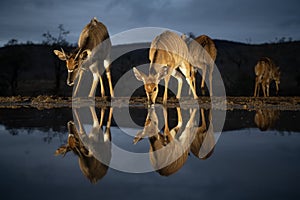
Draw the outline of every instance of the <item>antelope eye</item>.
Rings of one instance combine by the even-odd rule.
[[[156,92],[157,91],[157,87],[155,87],[153,91]]]

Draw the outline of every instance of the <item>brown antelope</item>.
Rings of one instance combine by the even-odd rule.
[[[193,93],[195,99],[198,99],[195,89],[193,85],[192,77],[190,76],[191,66],[189,62],[189,55],[188,48],[185,42],[175,33],[168,31],[166,31],[154,38],[151,44],[149,54],[150,65],[149,70],[149,74],[148,76],[138,70],[134,67],[133,70],[135,75],[137,79],[144,82],[144,88],[146,92],[149,104],[154,104],[158,93],[158,84],[161,79],[165,79],[165,87],[163,99],[163,103],[167,104],[168,86],[169,81],[171,75],[177,79],[178,83],[178,89],[176,97],[179,99],[181,95],[182,81],[181,74],[175,70],[179,68],[184,75]]]
[[[209,71],[209,85],[210,83],[209,90],[210,96],[212,96],[212,79],[215,62],[217,54],[217,50],[214,43],[212,39],[206,35],[201,35],[196,38],[191,40],[191,41],[187,38],[185,34],[181,37],[187,42],[191,59],[194,66],[191,71],[191,75],[193,79],[193,85],[195,89],[196,87],[195,82],[196,82],[195,78],[197,69],[201,69],[202,71],[202,77],[201,88],[204,94],[204,89],[206,76],[207,68]]]
[[[254,93],[254,97],[258,97],[259,96],[259,92],[260,86],[261,85],[263,91],[264,97],[268,97],[269,95],[269,86],[271,81],[274,80],[276,85],[276,94],[278,94],[280,81],[280,74],[281,74],[279,69],[270,58],[266,57],[262,57],[255,66],[255,74],[256,76]]]
[[[95,93],[96,88],[99,80],[100,80],[100,86],[102,98],[105,94],[104,91],[104,87],[101,75],[102,70],[105,69],[109,85],[110,93],[113,98],[114,94],[112,86],[110,70],[110,57],[111,43],[107,29],[105,25],[100,22],[95,18],[93,18],[90,23],[85,26],[80,35],[78,42],[78,47],[75,51],[70,54],[66,54],[63,49],[59,50],[53,50],[60,60],[66,61],[66,65],[68,70],[68,74],[67,83],[70,87],[74,85],[74,81],[78,78],[78,82],[73,94],[75,97],[81,83],[82,77],[84,70],[90,70],[93,74],[93,81],[89,95],[91,98]],[[90,59],[87,63],[86,61]]]
[[[184,164],[187,160],[190,146],[192,139],[192,131],[194,130],[196,109],[192,112],[184,130],[181,130],[182,124],[182,118],[181,111],[179,107],[177,107],[178,120],[178,124],[173,129],[169,130],[167,112],[167,110],[165,107],[163,111],[164,113],[164,117],[165,125],[164,132],[165,133],[161,134],[158,128],[159,123],[154,106],[148,109],[148,113],[143,131],[138,132],[134,139],[134,143],[136,143],[142,139],[143,137],[148,136],[150,144],[150,162],[153,167],[159,174],[164,176],[168,176],[177,172]]]
[[[73,121],[68,122],[68,130],[69,134],[67,143],[56,150],[55,155],[64,155],[70,151],[74,152],[79,158],[79,166],[83,174],[93,183],[95,183],[106,175],[111,157],[111,134],[110,129],[112,114],[112,108],[110,108],[109,115],[106,127],[103,134],[101,130],[103,119],[104,113],[104,109],[101,110],[101,118],[99,123],[94,107],[90,107],[90,111],[92,115],[93,119],[93,127],[90,133],[86,134],[81,123],[77,112],[75,112],[75,116],[79,124],[79,132]]]
[[[257,109],[254,119],[254,121],[257,126],[261,131],[265,131],[272,127],[275,123],[276,121],[279,117],[279,111],[275,110],[270,110],[266,109],[260,110],[262,109],[258,110]]]

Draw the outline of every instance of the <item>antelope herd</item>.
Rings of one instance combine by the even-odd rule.
[[[207,70],[209,74],[209,95],[213,96],[213,74],[217,53],[216,47],[212,39],[206,35],[202,35],[194,39],[189,38],[185,35],[179,36],[176,32],[166,31],[155,37],[150,46],[149,55],[150,64],[147,75],[133,66],[133,73],[136,79],[143,82],[149,105],[148,113],[143,130],[137,133],[133,141],[134,145],[147,136],[150,144],[150,160],[153,167],[159,174],[166,176],[173,174],[181,168],[186,161],[190,151],[198,158],[205,159],[211,155],[214,149],[215,140],[211,123],[208,130],[203,109],[199,110],[202,122],[200,127],[196,118],[197,109],[190,109],[188,120],[183,127],[181,108],[176,108],[178,118],[176,126],[170,130],[168,123],[168,115],[167,108],[163,106],[164,122],[164,131],[160,134],[158,117],[154,106],[158,95],[159,83],[163,79],[165,83],[163,99],[163,105],[167,104],[168,96],[168,85],[171,77],[177,78],[178,84],[176,98],[180,99],[184,76],[186,80],[194,99],[198,99],[196,81],[196,70],[202,70],[201,88],[204,92]],[[88,71],[92,73],[93,78],[88,97],[94,97],[98,83],[100,82],[101,97],[105,97],[104,84],[101,76],[105,69],[111,97],[114,97],[110,68],[111,62],[110,58],[111,42],[106,26],[94,18],[83,28],[78,41],[78,47],[68,55],[63,49],[53,51],[58,58],[66,62],[68,73],[67,84],[72,87],[77,80],[72,96],[76,97],[85,72]],[[65,155],[68,151],[72,151],[78,156],[80,168],[84,175],[89,178],[94,184],[106,174],[111,157],[111,136],[110,129],[112,117],[112,108],[110,108],[106,128],[102,134],[103,119],[105,111],[101,108],[101,116],[99,121],[94,107],[90,107],[89,111],[93,120],[92,130],[87,134],[75,109],[74,115],[79,127],[75,126],[74,122],[70,121],[67,125],[69,133],[67,143],[56,150],[56,155]],[[276,85],[276,91],[278,95],[280,80],[280,70],[269,57],[261,57],[254,68],[256,77],[255,81],[254,96],[258,98],[261,86],[264,97],[269,96],[270,83],[274,80]],[[263,131],[273,122],[259,110],[255,116],[255,122]],[[212,122],[212,114],[210,109],[208,121]]]
[[[213,73],[215,62],[217,55],[217,50],[212,39],[206,35],[202,35],[194,39],[189,38],[185,35],[180,36],[172,31],[166,31],[155,37],[151,44],[149,52],[150,67],[147,75],[138,70],[137,68],[133,67],[133,71],[136,78],[144,83],[144,87],[149,104],[154,104],[158,94],[159,82],[164,78],[165,83],[164,87],[163,104],[167,104],[168,94],[168,86],[171,75],[178,80],[177,98],[181,98],[182,80],[183,74],[193,94],[194,99],[198,98],[196,91],[196,73],[198,69],[202,69],[202,74],[201,89],[204,90],[207,70],[209,73],[209,95],[213,96]],[[85,71],[89,70],[93,75],[93,80],[88,97],[94,97],[98,82],[100,82],[101,97],[105,96],[103,81],[101,75],[105,68],[108,81],[111,97],[114,97],[114,92],[112,84],[112,79],[110,71],[110,62],[111,41],[106,26],[94,18],[84,28],[81,33],[78,42],[78,46],[71,54],[66,54],[63,49],[54,51],[58,58],[66,62],[68,73],[67,84],[70,86],[74,85],[74,81],[77,80],[76,88],[74,89],[73,96],[76,96],[78,89],[82,83],[82,77]],[[270,82],[274,80],[276,84],[276,92],[278,95],[280,79],[280,70],[269,57],[261,57],[254,68],[256,77],[255,82],[254,97],[259,96],[260,85],[265,97],[269,96],[269,92]]]

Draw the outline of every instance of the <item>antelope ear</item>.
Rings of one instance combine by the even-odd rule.
[[[165,78],[168,74],[168,68],[166,67],[162,67],[164,68],[161,68],[159,72],[158,72],[156,76],[158,81],[159,81]]]
[[[58,50],[54,50],[54,54],[57,55],[59,59],[65,61],[66,60],[66,56],[65,53]]]
[[[137,80],[142,81],[144,81],[146,76],[146,75],[138,70],[134,67],[133,68],[134,74],[137,79]]]
[[[66,145],[64,145],[60,147],[55,151],[55,155],[63,155],[63,156],[69,151]]]
[[[88,49],[85,50],[80,54],[80,58],[84,60],[85,60],[91,55],[91,51]]]

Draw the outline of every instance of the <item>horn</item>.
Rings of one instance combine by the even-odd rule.
[[[61,49],[62,53],[66,56],[65,52],[64,51],[62,47]]]
[[[81,48],[80,48],[77,53],[74,59],[75,61],[79,55],[81,51]]]

